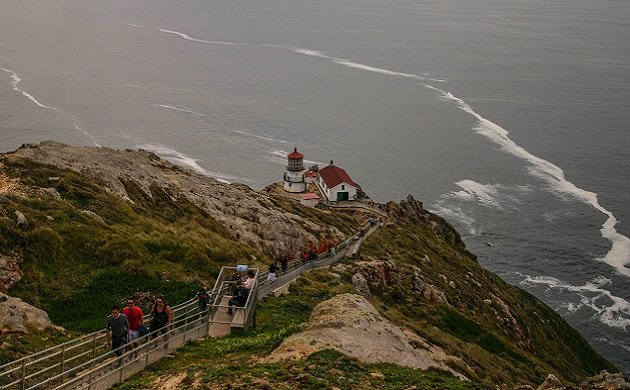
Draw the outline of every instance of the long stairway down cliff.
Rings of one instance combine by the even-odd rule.
[[[367,225],[357,234],[337,246],[334,253],[308,262],[297,260],[290,262],[286,272],[273,281],[267,280],[268,272],[255,269],[256,279],[244,307],[235,309],[232,315],[227,312],[232,282],[228,278],[236,271],[236,267],[223,267],[210,294],[210,304],[206,313],[199,313],[196,300],[191,300],[172,307],[174,322],[166,333],[160,335],[153,333],[139,339],[133,344],[134,348],[129,350],[129,344],[111,352],[109,345],[109,339],[105,330],[96,332],[30,355],[0,366],[0,390],[69,389],[108,389],[144,369],[187,343],[207,336],[220,337],[235,332],[246,332],[254,325],[256,302],[275,290],[293,281],[303,272],[327,266],[341,260],[347,255],[356,254],[363,240],[377,228]],[[118,358],[116,352],[122,353]]]

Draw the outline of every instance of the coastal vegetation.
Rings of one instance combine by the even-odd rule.
[[[182,382],[210,387],[229,382],[233,388],[299,388],[404,388],[412,386],[471,389],[502,384],[540,384],[550,372],[567,383],[576,383],[603,370],[618,371],[591,348],[584,338],[543,302],[482,268],[447,221],[423,209],[421,203],[410,198],[399,203],[389,202],[385,224],[365,241],[359,258],[306,274],[292,284],[290,295],[269,298],[258,305],[256,329],[249,334],[204,340],[184,347],[174,358],[163,361],[124,384],[120,388],[149,388],[159,378],[180,373]],[[265,268],[274,257],[265,245],[241,239],[227,222],[184,195],[185,190],[166,186],[158,180],[146,186],[126,176],[118,177],[128,199],[115,194],[87,169],[79,171],[21,158],[0,159],[0,179],[17,184],[0,193],[0,255],[18,260],[20,281],[6,289],[8,293],[46,311],[54,323],[67,329],[65,334],[53,330],[21,336],[9,333],[0,336],[0,363],[82,333],[102,329],[110,306],[137,292],[151,297],[163,293],[172,304],[191,299],[201,284],[212,285],[222,265],[244,263]],[[387,320],[416,334],[448,354],[447,366],[471,379],[467,383],[444,371],[406,368],[387,363],[368,364],[331,349],[318,351],[305,360],[270,363],[260,359],[275,349],[286,338],[303,330],[316,306],[338,294],[353,292],[363,294]],[[293,200],[243,188],[242,198],[252,199],[268,213],[306,221],[316,238],[322,232],[336,231],[349,236],[365,224],[365,212],[337,211],[303,207]],[[188,175],[184,171],[164,165],[171,175]],[[26,216],[27,224],[15,222],[16,211]],[[245,217],[255,222],[261,212],[257,211]],[[259,231],[272,228],[260,225]]]

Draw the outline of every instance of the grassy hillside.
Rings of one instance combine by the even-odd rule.
[[[0,218],[0,252],[5,254],[16,253],[22,258],[20,265],[23,275],[22,280],[10,293],[47,311],[53,322],[70,330],[89,331],[102,328],[104,319],[111,305],[138,291],[165,295],[168,302],[179,303],[194,296],[201,282],[212,283],[221,266],[255,261],[261,264],[269,260],[266,255],[251,247],[231,239],[222,226],[184,198],[169,194],[155,185],[149,197],[132,182],[124,182],[133,204],[110,194],[84,176],[72,171],[66,171],[26,161],[4,166],[4,172],[21,180],[28,189],[28,196],[7,195],[2,198],[3,213],[8,218]],[[30,224],[23,230],[15,225],[13,213],[18,210],[25,214]],[[61,200],[35,189],[53,187],[61,196]],[[93,212],[102,218],[102,222],[85,212]],[[50,182],[49,177],[60,177]]]
[[[337,294],[355,291],[352,286],[326,271],[313,271],[292,285],[292,294],[280,297],[272,297],[259,304],[257,311],[257,329],[243,336],[230,336],[218,339],[209,338],[189,345],[180,350],[174,359],[165,359],[116,388],[121,389],[154,389],[168,378],[176,378],[181,388],[267,389],[326,389],[337,388],[342,390],[361,389],[395,389],[422,388],[479,389],[484,388],[476,382],[463,382],[444,372],[433,370],[424,371],[387,364],[365,364],[333,350],[326,350],[315,353],[303,361],[279,363],[263,363],[259,358],[272,351],[286,337],[300,330],[301,325],[307,322],[310,314],[317,304]]]
[[[271,299],[258,307],[258,328],[250,335],[203,341],[188,347],[176,358],[162,363],[125,386],[148,387],[154,378],[178,370],[186,373],[187,380],[209,384],[234,383],[234,388],[248,388],[253,373],[266,379],[259,388],[403,388],[419,384],[426,387],[472,388],[503,383],[540,383],[548,373],[554,373],[564,381],[575,383],[604,369],[616,371],[612,365],[600,356],[562,318],[537,299],[480,267],[447,223],[407,202],[389,214],[400,215],[369,238],[363,247],[361,262],[347,262],[333,271],[317,271],[299,279],[288,297]],[[13,192],[0,195],[0,254],[18,257],[23,278],[9,293],[47,311],[53,322],[76,333],[102,329],[109,307],[137,291],[165,295],[168,302],[179,303],[192,297],[201,283],[212,284],[221,266],[245,263],[263,266],[271,261],[266,253],[233,238],[221,224],[183,197],[153,184],[148,195],[136,183],[120,178],[132,202],[117,198],[84,174],[27,161],[3,159],[0,163],[1,174],[21,181],[21,194]],[[256,363],[256,357],[272,350],[285,337],[299,330],[316,304],[339,293],[355,291],[351,277],[359,271],[368,281],[371,303],[392,322],[408,328],[462,360],[451,362],[453,368],[468,375],[474,382],[465,384],[446,374],[405,369],[391,365],[366,365],[332,351],[322,351],[304,362],[280,364]],[[348,234],[361,224],[353,215],[307,208],[285,199],[276,199],[259,194],[259,202],[272,211],[297,214],[314,223],[334,226]],[[0,362],[67,337],[55,333],[18,338],[14,335],[1,336]],[[29,227],[16,226],[14,211],[25,213]]]
[[[454,247],[436,236],[428,224],[403,223],[379,229],[363,247],[363,257],[391,261],[399,268],[391,272],[387,283],[371,283],[374,301],[384,315],[395,323],[404,324],[450,353],[462,358],[473,369],[468,371],[469,377],[488,383],[541,383],[548,373],[554,373],[565,381],[576,383],[602,370],[617,371],[614,366],[595,352],[581,335],[567,324],[560,316],[539,300],[521,289],[506,283],[496,275],[484,269],[462,248]],[[432,302],[424,294],[412,292],[413,275],[419,275],[426,284],[431,284],[446,296],[447,302]]]

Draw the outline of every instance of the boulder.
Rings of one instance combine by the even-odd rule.
[[[580,384],[580,388],[587,390],[598,390],[602,389],[609,390],[630,390],[630,383],[627,382],[622,374],[618,373],[608,373],[607,371],[603,371],[599,374],[588,378]]]
[[[47,188],[42,188],[41,190],[44,194],[57,200],[61,200],[62,198],[55,188],[49,187]]]
[[[445,363],[450,357],[440,348],[432,345],[411,331],[402,329],[383,318],[369,301],[357,294],[341,294],[319,304],[314,310],[306,329],[302,332],[291,336],[284,340],[279,347],[263,360],[269,362],[304,359],[314,352],[325,349],[333,349],[364,362],[371,363],[387,362],[413,368],[426,369],[430,367],[448,371],[465,380],[463,375],[448,367]]]
[[[28,304],[17,298],[12,297],[0,292],[0,333],[29,333],[29,328],[34,329],[38,331],[42,331],[48,328],[55,328],[62,331],[63,329],[55,326],[50,320],[46,312]]]
[[[343,241],[346,237],[340,230],[294,214],[287,214],[274,207],[269,195],[255,191],[246,185],[235,183],[230,185],[224,181],[211,178],[201,173],[177,166],[160,158],[150,151],[116,150],[105,147],[85,147],[73,146],[51,141],[46,141],[39,144],[28,144],[13,152],[5,155],[9,160],[25,158],[35,162],[52,165],[64,169],[69,169],[84,174],[113,194],[125,200],[134,203],[127,192],[124,182],[134,182],[147,196],[152,197],[155,190],[162,191],[176,201],[182,197],[201,208],[213,218],[225,226],[233,237],[246,242],[268,253],[274,257],[285,255],[295,248],[307,247],[311,244],[319,241],[320,237],[329,237],[338,243]],[[52,176],[49,180],[53,186],[60,179]],[[52,191],[45,190],[51,196],[56,197]]]
[[[355,289],[362,295],[367,298],[370,294],[370,290],[369,285],[365,277],[360,273],[355,273],[352,277],[352,283]]]
[[[443,304],[450,305],[447,298],[445,294],[434,285],[430,284],[425,284],[423,287],[422,293],[427,300],[432,303],[439,303]]]
[[[565,390],[566,388],[559,380],[554,374],[549,374],[547,378],[545,380],[537,389],[538,390]]]
[[[7,292],[21,280],[21,275],[18,262],[19,258],[16,256],[6,256],[0,255],[0,292]]]
[[[16,225],[21,228],[24,229],[28,227],[28,221],[23,213],[19,211],[15,211],[16,221]]]
[[[94,212],[87,210],[80,210],[80,213],[85,215],[92,219],[98,223],[103,225],[106,223],[105,222],[102,217],[97,214]]]

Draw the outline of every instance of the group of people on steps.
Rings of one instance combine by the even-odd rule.
[[[120,357],[125,349],[121,346],[129,344],[132,349],[137,339],[150,333],[154,337],[166,333],[170,328],[173,322],[173,313],[169,305],[165,304],[164,297],[159,295],[152,306],[149,316],[149,328],[144,323],[144,314],[141,308],[137,306],[134,298],[127,299],[127,306],[122,309],[117,305],[112,306],[110,315],[106,318],[106,331],[111,334],[111,347]],[[249,270],[245,279],[237,271],[231,279],[233,283],[232,296],[228,303],[228,314],[232,314],[234,307],[241,307],[245,306],[247,299],[256,279],[256,275],[253,270]],[[204,285],[192,300],[197,300],[200,317],[206,316],[210,296],[207,286]],[[274,280],[280,270],[286,272],[286,260],[282,260],[280,269],[275,261],[269,268],[269,279]]]
[[[173,314],[171,308],[164,302],[164,297],[160,295],[157,298],[151,309],[149,317],[149,329],[144,323],[144,314],[140,307],[135,305],[135,300],[132,298],[127,299],[127,306],[121,310],[118,305],[112,306],[111,313],[106,320],[106,331],[111,334],[111,347],[119,357],[123,352],[122,346],[129,343],[133,348],[133,344],[138,338],[150,333],[156,338],[159,334],[165,334],[173,322]]]

